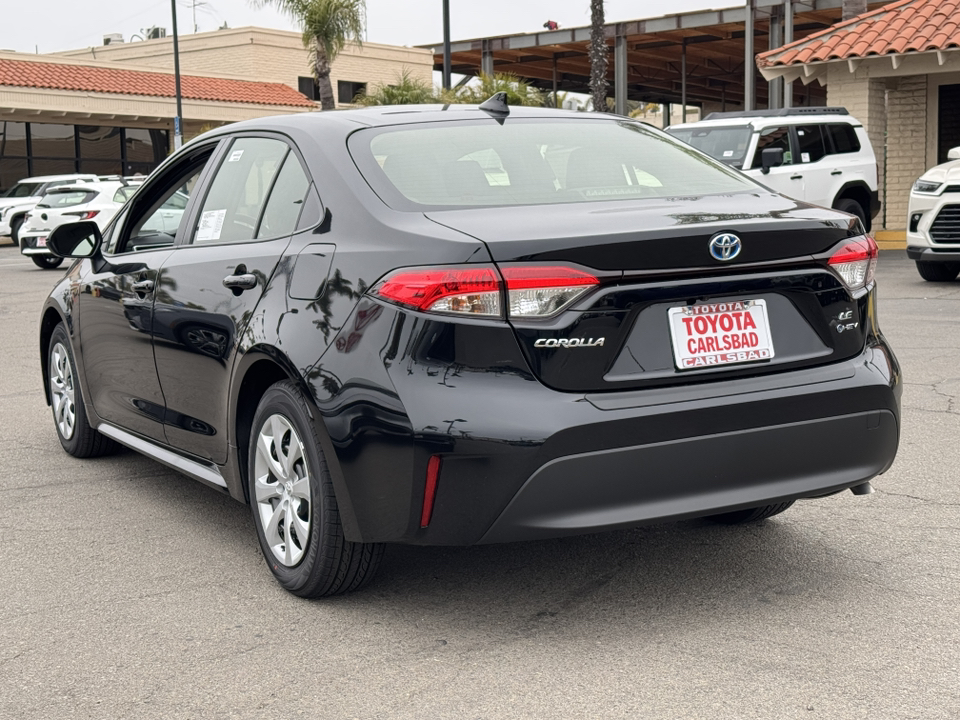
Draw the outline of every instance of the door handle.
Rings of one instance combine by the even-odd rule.
[[[249,273],[233,275],[228,276],[223,279],[223,287],[241,291],[254,288],[258,282],[257,276]]]
[[[155,286],[154,281],[149,279],[146,279],[133,283],[131,287],[133,291],[138,294],[146,294],[152,292]]]
[[[802,175],[798,174],[799,175],[794,175],[790,176],[790,179],[793,180],[802,179],[803,177]]]
[[[842,171],[838,169],[833,171],[830,174],[833,176],[837,176],[842,175]]]

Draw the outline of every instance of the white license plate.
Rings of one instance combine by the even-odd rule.
[[[711,303],[670,308],[668,314],[675,364],[678,369],[685,370],[714,366],[765,361],[775,357],[765,299]]]
[[[46,247],[47,245],[47,237],[43,236],[45,237],[37,237],[36,240],[36,247]]]

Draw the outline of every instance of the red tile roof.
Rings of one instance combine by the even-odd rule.
[[[175,81],[174,74],[94,66],[0,59],[0,86],[7,86],[160,97],[175,98]],[[181,94],[184,99],[193,100],[246,103],[292,107],[315,107],[314,103],[295,90],[283,84],[197,76],[181,75]]]
[[[759,67],[800,64],[838,59],[861,58],[869,56],[940,50],[960,47],[960,0],[899,0],[876,10],[862,14],[798,41],[758,55],[757,62]]]

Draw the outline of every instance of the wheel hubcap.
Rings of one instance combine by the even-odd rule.
[[[263,423],[259,431],[254,465],[255,481],[254,485],[258,516],[267,542],[275,558],[286,567],[293,567],[302,560],[309,539],[311,516],[310,478],[302,443],[291,422],[281,415],[275,413]]]
[[[49,371],[51,395],[55,422],[62,438],[69,441],[74,434],[76,415],[74,381],[72,369],[66,347],[61,343],[56,343],[50,353]]]

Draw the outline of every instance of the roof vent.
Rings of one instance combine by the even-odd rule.
[[[165,38],[167,34],[166,28],[154,26],[149,28],[144,31],[145,38],[149,40],[152,39],[158,39]]]
[[[118,44],[124,43],[123,35],[120,33],[112,33],[103,35],[103,45]]]

